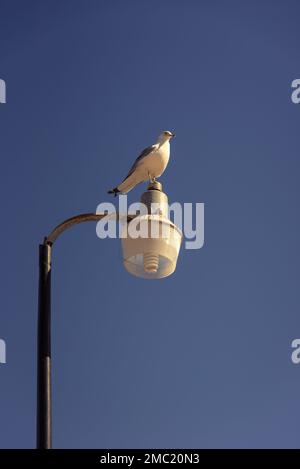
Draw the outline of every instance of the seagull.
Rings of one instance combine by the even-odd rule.
[[[135,161],[128,174],[120,184],[113,189],[108,191],[109,194],[114,194],[115,196],[119,193],[127,193],[134,188],[138,184],[150,180],[151,183],[155,182],[156,178],[160,177],[166,169],[169,160],[170,152],[170,139],[176,135],[169,131],[164,131],[159,135],[157,143],[144,149]]]

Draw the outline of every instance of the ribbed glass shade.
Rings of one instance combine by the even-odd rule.
[[[170,220],[160,215],[144,215],[135,218],[127,225],[123,229],[123,233],[122,244],[124,265],[127,271],[136,276],[149,279],[159,279],[171,275],[175,269],[182,239],[182,233]],[[133,222],[135,230],[131,230],[130,226]],[[138,231],[144,235],[140,236],[136,237]],[[147,233],[147,237],[143,236]]]

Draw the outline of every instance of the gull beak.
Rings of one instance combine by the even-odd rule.
[[[175,136],[174,132],[173,134],[172,132],[172,138],[176,137]]]

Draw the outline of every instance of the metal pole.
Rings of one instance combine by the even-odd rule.
[[[51,245],[46,243],[39,246],[39,288],[38,311],[38,327],[37,350],[37,449],[50,449],[52,445],[51,416]]]

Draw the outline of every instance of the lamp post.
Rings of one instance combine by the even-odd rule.
[[[76,225],[84,222],[101,220],[106,214],[87,213],[78,215],[66,220],[54,228],[39,247],[39,286],[38,309],[37,352],[37,449],[50,449],[52,445],[52,435],[51,364],[51,263],[52,247],[57,238],[66,230]],[[127,229],[135,217],[137,223],[149,223],[154,220],[161,226],[168,223],[171,230],[167,239],[159,234],[158,238],[152,239],[151,236],[145,239],[127,237],[122,239],[124,263],[125,268],[134,275],[146,278],[160,278],[171,274],[175,269],[182,236],[180,230],[168,220],[165,205],[168,197],[163,193],[160,183],[155,182],[149,186],[147,192],[143,193],[142,200],[148,209],[148,215],[141,217],[127,215]],[[157,203],[158,211],[155,215],[151,215],[151,202]]]
[[[38,309],[37,353],[37,449],[50,449],[52,446],[52,421],[51,380],[51,266],[52,246],[56,239],[67,229],[80,223],[90,221],[97,221],[104,217],[104,214],[99,214],[90,213],[79,215],[66,220],[60,224],[45,238],[43,243],[39,247],[39,286]]]

